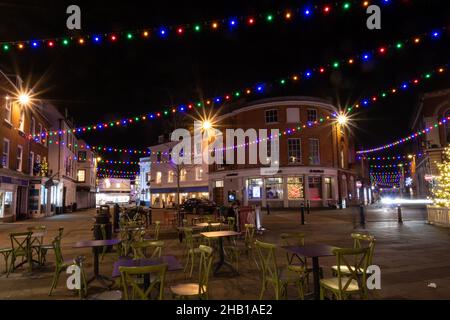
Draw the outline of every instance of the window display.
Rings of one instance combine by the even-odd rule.
[[[283,179],[281,178],[266,178],[266,199],[282,199],[283,197]]]
[[[287,178],[287,184],[288,200],[297,200],[304,199],[304,192],[303,177],[291,177]]]

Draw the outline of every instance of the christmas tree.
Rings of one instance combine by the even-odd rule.
[[[434,203],[438,206],[446,207],[450,207],[450,147],[446,147],[444,152],[443,159],[442,163],[437,163],[438,168],[439,172],[439,176],[435,177],[436,182],[432,189]]]

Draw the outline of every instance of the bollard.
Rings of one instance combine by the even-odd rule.
[[[401,224],[403,223],[402,216],[402,212],[400,204],[397,208],[398,218],[398,223]]]
[[[364,228],[365,226],[365,216],[364,207],[361,203],[360,208],[360,226]]]
[[[270,207],[268,203],[267,203],[266,207],[267,211],[267,215],[270,215]]]
[[[301,224],[304,225],[305,223],[305,208],[303,202],[301,205],[300,211],[301,209]]]
[[[307,214],[310,214],[310,200],[308,200],[307,203]]]

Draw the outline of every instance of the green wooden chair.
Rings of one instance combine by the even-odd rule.
[[[340,300],[346,299],[350,296],[357,294],[363,299],[367,299],[366,272],[370,248],[343,248],[333,250],[337,260],[337,277],[320,279],[320,297],[322,301],[325,297],[326,293],[330,293],[334,297]],[[349,272],[345,273],[341,272],[342,267],[346,267]]]
[[[160,265],[137,267],[119,267],[120,270],[123,290],[123,298],[126,300],[148,300],[152,299],[152,293],[156,291],[155,300],[163,300],[164,298],[165,278],[168,267],[166,263]],[[145,281],[146,278],[150,280],[147,287]]]
[[[369,248],[368,261],[368,266],[372,264],[372,262],[376,240],[375,240],[374,236],[367,234],[356,233],[352,233],[351,236],[353,238],[354,242],[354,248],[356,249],[360,248],[367,247]],[[351,273],[349,269],[345,265],[341,265],[340,270],[342,274],[349,274]],[[339,266],[336,265],[332,266],[332,270],[333,276],[337,276],[337,271],[338,267]],[[361,274],[362,274],[362,270],[355,269]]]
[[[236,229],[236,221],[235,217],[227,217],[228,229],[230,231],[235,231]]]
[[[146,237],[145,236],[145,230],[142,234],[142,240],[156,241],[159,240],[160,229],[161,227],[161,222],[159,221],[155,221],[154,231],[153,233],[153,237],[148,238]]]
[[[192,283],[180,284],[170,287],[171,292],[175,298],[186,299],[192,297],[196,297],[207,300],[209,297],[209,276],[211,272],[211,268],[213,257],[213,250],[211,247],[200,245],[198,249],[199,249],[200,253],[199,274],[199,279],[198,283]]]
[[[32,232],[22,232],[18,233],[10,233],[11,249],[11,255],[10,253],[11,261],[10,266],[8,270],[7,276],[9,276],[10,272],[14,272],[17,267],[22,265],[26,262],[24,260],[26,259],[28,264],[28,268],[31,273],[32,269],[32,254],[30,245]],[[16,265],[16,261],[18,258],[22,258],[22,262]]]
[[[313,270],[313,269],[308,267],[308,262],[306,257],[299,256],[286,252],[286,256],[290,271],[295,271],[302,272],[306,273],[306,278],[308,289],[309,287],[309,277]],[[282,233],[280,236],[282,245],[285,246],[300,246],[300,247],[305,245],[305,237],[304,233],[298,232],[294,232],[292,233]],[[321,279],[323,277],[323,270],[321,267],[319,271]]]
[[[156,258],[160,258],[162,253],[162,249],[164,245],[164,241],[141,241],[139,242],[135,242],[131,244],[131,245],[133,252],[133,258],[135,259]],[[152,253],[149,258],[147,254],[147,249],[153,249]]]
[[[36,237],[33,236],[33,234],[30,240],[30,247],[32,251],[32,254],[35,253],[37,257],[37,261],[42,265],[43,258],[42,255],[41,247],[44,243],[44,236]],[[42,225],[38,226],[32,226],[27,228],[27,230],[33,233],[36,233],[40,233],[45,234],[47,230],[46,226]]]
[[[59,280],[60,274],[70,266],[76,264],[81,270],[81,287],[79,291],[79,297],[81,298],[87,295],[87,287],[86,278],[83,266],[84,257],[77,257],[76,259],[72,259],[64,260],[62,255],[61,244],[61,240],[58,236],[52,241],[55,258],[55,270],[50,290],[48,295],[50,296],[57,285]]]
[[[279,268],[276,259],[276,252],[277,246],[274,244],[266,243],[256,240],[255,246],[259,256],[262,276],[262,286],[259,299],[262,300],[268,285],[273,285],[275,292],[275,299],[278,300],[282,297],[286,298],[288,285],[296,285],[298,292],[299,299],[304,299],[304,282],[306,275],[305,273],[295,272],[286,268]]]
[[[186,272],[189,265],[190,263],[190,267],[189,278],[191,278],[193,273],[195,263],[196,259],[196,256],[200,255],[200,249],[194,246],[193,228],[189,228],[185,227],[183,231],[184,231],[185,247],[186,263],[184,268],[184,272]]]
[[[259,266],[255,255],[254,246],[255,238],[254,240],[255,230],[255,225],[251,224],[245,224],[245,232],[244,241],[240,241],[235,238],[231,238],[232,245],[224,247],[225,251],[230,258],[231,262],[233,263],[236,270],[238,271],[239,265],[239,259],[241,255],[245,254],[247,256],[249,263],[250,268],[252,259],[259,270]]]
[[[9,267],[9,258],[12,252],[12,248],[2,248],[0,249],[0,253],[3,257],[5,262],[5,273],[8,273]]]
[[[40,246],[41,254],[41,264],[44,265],[45,265],[46,261],[46,256],[49,250],[53,250],[54,248],[53,244],[44,244]],[[64,229],[65,228],[61,227],[58,229],[58,233],[57,237],[60,239],[62,239]]]

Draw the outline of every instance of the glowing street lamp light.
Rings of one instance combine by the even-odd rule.
[[[348,121],[348,117],[344,114],[343,115],[342,113],[337,116],[337,121],[339,125],[346,125]]]
[[[208,130],[212,128],[212,125],[210,121],[209,120],[205,120],[204,122],[203,120],[202,127],[204,130]]]
[[[27,93],[23,93],[25,92],[18,94],[18,102],[22,105],[29,105],[31,101],[30,95]]]

